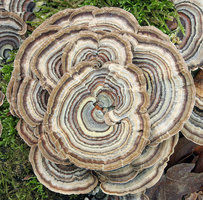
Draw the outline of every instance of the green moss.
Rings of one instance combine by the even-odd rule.
[[[28,176],[30,173],[34,176],[29,162],[28,160],[29,148],[22,140],[18,135],[15,128],[18,121],[18,119],[12,116],[9,111],[9,104],[5,98],[4,104],[0,108],[0,119],[2,123],[3,127],[3,131],[0,140],[0,189],[1,187],[0,194],[0,199],[7,199],[11,200],[22,199],[20,200],[26,199],[30,199],[26,197],[31,197],[32,190],[26,186],[26,181],[24,181],[24,177]],[[6,89],[10,79],[13,68],[13,63],[15,56],[15,52],[11,52],[10,58],[3,64],[1,64],[2,67],[0,71],[1,75],[1,79],[0,86],[1,89],[4,94],[6,93]],[[35,198],[40,200],[41,198]]]
[[[18,119],[11,115],[9,108],[9,104],[5,97],[4,104],[0,108],[0,119],[3,126],[3,130],[2,135],[0,138],[0,199],[5,200],[42,200],[47,199],[52,200],[73,199],[78,199],[76,195],[71,195],[69,199],[64,195],[58,194],[50,191],[46,188],[39,182],[34,174],[28,157],[30,149],[20,137],[17,132],[15,128],[17,124]],[[11,74],[13,70],[13,62],[17,51],[12,51],[9,59],[5,63],[1,63],[0,76],[0,88],[3,93],[6,94],[6,90],[11,77]]]
[[[177,12],[173,3],[169,0],[111,0],[72,0],[68,1],[64,0],[42,0],[44,1],[34,0],[37,4],[38,9],[35,13],[37,19],[33,22],[27,22],[35,28],[48,18],[59,11],[63,10],[67,8],[75,8],[80,7],[86,5],[91,5],[99,7],[119,7],[125,10],[131,12],[135,16],[141,26],[147,26],[151,25],[156,27],[166,34],[170,36],[172,43],[179,43],[179,39],[176,34],[181,30],[184,35],[184,29],[180,21],[179,16]],[[168,21],[172,21],[176,19],[178,23],[178,27],[176,30],[172,31],[169,29],[166,23]]]
[[[37,19],[36,20],[31,22],[29,20],[28,24],[29,24],[35,28],[41,24],[44,21],[48,18],[52,16],[54,14],[58,12],[67,8],[75,8],[79,7],[79,6],[84,0],[48,0],[34,0],[37,6],[37,11],[34,12],[36,16]]]
[[[167,20],[171,21],[175,18],[179,21],[179,17],[173,3],[169,0],[118,0],[120,1],[114,0],[86,0],[81,4],[84,5],[91,5],[101,7],[107,6],[108,7],[118,7],[122,8],[127,11],[131,12],[136,18],[138,20],[139,24],[143,26],[147,26],[151,25],[156,27],[162,31],[167,34],[172,34],[172,31],[169,30],[166,24]],[[179,28],[183,31],[184,31],[182,26],[180,22],[179,24]]]

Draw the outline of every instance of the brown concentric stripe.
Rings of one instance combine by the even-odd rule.
[[[198,73],[196,75],[194,79],[194,81],[196,89],[196,99],[195,106],[202,110],[203,110],[203,69],[200,69]]]
[[[196,94],[196,97],[195,106],[202,110],[203,110],[203,97],[199,96]]]
[[[10,92],[11,83],[14,84],[14,88],[18,88],[21,82],[21,79],[26,76],[31,74],[29,66],[31,66],[29,64],[32,57],[32,53],[30,52],[34,52],[37,49],[39,44],[41,44],[43,39],[44,39],[45,33],[47,37],[48,36],[55,33],[57,31],[57,27],[51,27],[40,31],[31,37],[30,37],[22,44],[20,49],[17,54],[16,57],[14,64],[14,71],[12,75],[12,79],[14,82],[15,83],[11,82],[9,84],[8,89]],[[18,90],[14,89],[13,92],[8,95],[8,101],[11,102],[11,98],[13,98],[13,103],[15,104],[17,96],[17,91]],[[14,80],[15,78],[15,82]]]
[[[44,114],[46,112],[46,108],[48,101],[49,95],[47,91],[42,88],[38,79],[35,79],[35,80],[30,77],[26,77],[23,81],[18,92],[18,102],[19,102],[18,106],[18,110],[20,114],[20,115],[30,126],[34,127],[41,124],[43,120]]]
[[[139,171],[148,168],[152,166],[158,162],[167,154],[167,155],[171,153],[171,146],[174,147],[175,147],[179,138],[179,134],[174,135],[176,136],[171,137],[163,142],[156,146],[152,146],[148,145],[144,150],[140,156],[132,162],[132,166],[135,168],[133,169]]]
[[[181,131],[186,138],[192,141],[197,144],[202,145],[203,145],[203,111],[196,107],[194,107],[193,111],[189,119],[185,124],[182,130]]]
[[[8,29],[8,30],[13,32],[17,32],[18,35],[22,36],[26,33],[27,29],[27,25],[25,23],[17,14],[10,12],[4,11],[0,11],[0,23],[2,27],[3,25],[4,29]]]
[[[150,118],[156,117],[160,114],[161,114],[160,110],[165,106],[169,108],[170,104],[170,103],[174,101],[173,97],[171,94],[167,94],[167,90],[172,91],[174,90],[174,85],[172,81],[168,80],[170,76],[170,70],[169,72],[167,63],[155,54],[150,53],[136,52],[136,56],[134,57],[133,62],[144,71],[145,77],[147,81],[148,90],[150,97],[150,104],[148,110],[149,115],[150,113]],[[167,97],[168,102],[167,100],[168,106],[163,104],[167,102],[164,102]],[[162,113],[162,115],[163,115],[167,113]],[[153,122],[152,125],[153,127]]]
[[[74,124],[74,119],[72,123],[69,124]],[[90,90],[91,92],[91,89],[88,85],[88,87]],[[81,99],[79,96],[78,99]],[[90,81],[93,82],[94,84],[94,81]],[[74,109],[75,108],[71,109],[74,110]],[[66,112],[68,112],[67,110]],[[69,118],[71,118],[70,116]],[[77,93],[77,92],[76,91],[76,93]],[[77,119],[76,118],[76,120],[77,120]]]
[[[17,101],[18,97],[16,96],[18,96],[18,92],[21,84],[22,83],[22,79],[16,81],[16,78],[13,76],[14,72],[14,70],[12,74],[11,80],[8,85],[7,92],[7,98],[10,104],[10,109],[12,106],[12,115],[13,113],[15,117],[16,116],[20,118],[21,118],[18,108],[18,104]],[[9,98],[10,96],[10,100]]]
[[[18,48],[21,42],[22,42],[22,38],[24,37],[27,30],[27,26],[23,20],[16,14],[11,12],[8,12],[4,10],[1,10],[0,13],[0,27],[1,25],[0,34],[0,57],[5,58],[7,59],[9,56],[8,52],[11,50]]]
[[[134,68],[134,74],[130,73],[127,69],[117,64],[107,64],[100,69],[87,68],[88,64],[81,65],[83,71],[73,75],[65,74],[51,94],[48,105],[48,109],[44,119],[44,123],[47,133],[52,131],[58,134],[59,138],[64,138],[59,148],[64,148],[64,152],[67,152],[67,156],[72,162],[81,167],[86,167],[92,169],[106,170],[110,169],[114,169],[129,163],[132,159],[139,155],[147,139],[149,127],[146,111],[147,96],[145,90],[144,80],[143,76],[140,70]],[[89,130],[85,128],[84,121],[81,116],[81,111],[88,101],[95,103],[97,100],[97,91],[102,90],[102,86],[107,91],[109,87],[107,82],[111,82],[111,85],[119,85],[123,99],[119,100],[124,104],[118,109],[115,104],[115,111],[106,117],[113,120],[114,125],[112,125],[105,131],[99,131],[100,127],[97,128],[96,121],[89,125]],[[100,75],[98,86],[95,86],[94,81],[97,80]],[[58,140],[57,138],[53,139],[50,138],[54,144]],[[105,78],[102,84],[102,74],[104,74]],[[92,85],[93,87],[95,91],[91,91]],[[105,118],[104,116],[104,122],[108,124]],[[116,140],[111,140],[113,136]],[[144,105],[145,108],[139,109]],[[102,99],[98,99],[98,101],[103,101]],[[91,88],[88,84],[92,84]],[[133,71],[133,66],[130,66]],[[86,126],[89,124],[86,121]],[[53,113],[59,113],[56,115]],[[117,120],[119,124],[116,124]]]
[[[86,116],[84,115],[87,113],[82,114],[81,112],[81,121],[78,120],[76,115],[73,113],[78,112],[78,107],[77,105],[70,108],[68,119],[65,123],[65,124],[68,128],[69,125],[70,127],[74,133],[75,137],[79,140],[81,145],[85,141],[86,144],[90,145],[99,145],[100,142],[102,146],[103,145],[104,145],[103,141],[104,139],[107,140],[105,144],[108,145],[112,142],[115,141],[121,131],[121,127],[119,126],[115,126],[112,131],[112,129],[109,126],[105,124],[104,120],[101,122],[94,121],[94,116],[90,114],[89,112],[90,116]],[[97,128],[95,132],[99,135],[96,137],[95,138],[90,135],[85,133],[84,130],[85,130],[88,132],[94,131],[90,128],[93,128],[88,126],[90,122],[96,123],[98,128]],[[82,129],[80,123],[84,123],[83,124],[84,127]],[[105,136],[101,136],[103,135],[98,133],[101,132],[99,133],[103,132]],[[109,132],[108,136],[107,134],[106,136],[105,132]],[[94,109],[94,105],[92,105],[92,109]],[[84,119],[84,117],[88,118],[86,119]],[[90,103],[92,103],[91,100]],[[81,110],[84,111],[84,109]],[[84,95],[83,98],[85,97]]]
[[[13,112],[20,117],[19,113],[18,112],[18,102],[17,97],[20,86],[24,77],[29,76],[34,76],[31,72],[30,66],[30,62],[35,52],[43,42],[46,42],[45,37],[48,37],[57,32],[59,28],[57,27],[48,27],[45,29],[43,29],[38,32],[37,32],[27,39],[24,42],[21,46],[16,56],[14,63],[14,70],[12,74],[11,80],[8,85],[7,94],[7,98],[13,109]]]
[[[33,0],[1,0],[3,1],[3,5],[7,11],[8,10],[14,12],[20,12],[27,11],[27,7],[30,3]]]
[[[16,127],[17,130],[19,135],[20,135],[20,136],[26,143],[27,144],[30,146],[35,145],[38,143],[38,139],[34,134],[34,128],[29,126],[30,125],[26,124],[24,120],[20,119],[18,122],[17,126]]]
[[[40,94],[37,94],[36,99],[36,103],[37,101],[39,105],[40,103],[40,108],[41,108],[43,112],[45,112],[47,108],[47,105],[49,97],[50,96],[47,90],[43,89],[40,87]]]
[[[21,40],[18,34],[7,31],[8,32],[1,32],[0,30],[0,55],[1,59],[7,59],[9,57],[9,53],[10,51],[18,48],[21,42]]]
[[[100,36],[95,33],[89,31],[85,31],[85,32],[80,33],[65,47],[64,50],[62,58],[63,66],[63,71],[66,72],[70,72],[73,67],[77,64],[82,61],[85,61],[85,57],[88,57],[87,54],[91,54],[92,56],[96,56],[98,53],[98,44]]]
[[[77,94],[77,99],[75,99],[75,97],[72,98],[70,103],[69,105],[73,104],[74,101],[76,101],[76,102],[81,100],[82,98],[83,97],[79,96],[80,92],[82,96],[84,92],[86,92],[87,89],[86,88],[82,89],[83,88],[79,87],[78,91],[76,90],[75,89],[75,94]],[[66,110],[63,112],[69,113],[69,116],[71,116],[73,115],[72,120],[73,118],[73,122],[69,124],[72,125],[76,123],[76,121],[74,121],[74,116],[75,110],[74,106],[71,106],[71,108],[73,111],[72,113],[74,114],[71,115],[71,112]],[[99,83],[100,85],[102,78],[102,73],[98,73],[98,75],[96,76],[100,77],[95,79],[95,76],[94,78],[96,83]],[[91,79],[88,84],[90,84],[88,87],[89,90],[92,91],[92,87],[95,85],[91,83],[94,83],[94,81]],[[103,81],[105,77],[106,76],[103,76]],[[80,85],[79,83],[78,86],[81,86]],[[64,119],[63,122],[64,120],[66,124],[66,122]],[[72,117],[68,117],[70,118]]]
[[[10,107],[12,107],[11,103],[11,99],[14,87],[13,89],[13,87],[15,80],[15,79],[12,75],[8,85],[10,87],[7,87],[7,91],[6,94],[8,103],[9,101]]]
[[[104,192],[108,194],[121,196],[124,195],[131,194],[135,194],[144,191],[146,189],[151,187],[157,183],[161,177],[169,159],[170,155],[174,153],[174,149],[178,141],[178,135],[177,135],[171,145],[168,146],[168,150],[162,157],[159,162],[158,162],[152,166],[140,172],[131,180],[127,182],[123,183],[119,183],[111,182],[109,179],[103,182],[102,181],[100,186],[103,191]]]
[[[39,26],[39,28],[43,28],[43,26],[52,25],[57,25],[63,28],[72,26],[76,25],[76,24],[69,22],[71,21],[70,18],[73,18],[72,22],[74,19],[74,17],[76,21],[77,20],[77,16],[80,17],[80,25],[83,24],[84,26],[85,22],[85,17],[86,15],[87,22],[92,20],[93,17],[91,13],[92,13],[93,9],[94,10],[99,8],[92,6],[84,6],[84,7],[76,9],[66,9],[57,13],[48,19],[43,23]],[[83,19],[78,15],[82,15],[84,16]],[[79,25],[78,23],[77,25]]]
[[[114,111],[112,111],[114,115],[115,115],[119,118],[120,116],[121,118],[132,110],[133,106],[133,102],[137,101],[138,103],[139,101],[139,99],[131,93],[127,91],[129,88],[133,91],[131,92],[137,92],[136,87],[139,87],[138,92],[140,88],[140,84],[131,83],[128,78],[128,77],[123,74],[121,74],[115,71],[110,71],[108,78],[107,76],[104,83],[104,88],[106,88],[108,89],[110,85],[118,85],[119,87],[119,92],[121,93],[120,98],[120,104],[115,104],[115,108]],[[111,86],[112,89],[109,90],[116,88]],[[137,110],[137,108],[133,108],[136,110]],[[136,77],[135,78],[136,80]]]
[[[26,76],[32,75],[31,74],[31,72],[30,63],[33,58],[35,54],[38,50],[40,46],[47,42],[47,39],[57,32],[59,29],[59,27],[55,26],[49,26],[45,28],[37,32],[36,32],[31,36],[25,40],[18,52],[15,59],[14,64],[14,70],[13,74],[15,74],[15,77],[18,78],[23,78]]]
[[[55,192],[58,192],[64,194],[78,194],[87,193],[94,189],[97,185],[98,181],[96,177],[91,174],[91,172],[85,169],[77,168],[78,167],[71,165],[73,164],[65,165],[60,165],[53,163],[42,156],[42,155],[37,146],[33,146],[31,149],[29,157],[31,163],[34,171],[39,181],[44,185],[51,190]]]
[[[68,154],[70,161],[81,167],[83,167],[91,169],[102,170],[104,171],[109,170],[113,170],[119,167],[122,167],[126,163],[130,163],[133,158],[136,155],[132,155],[137,151],[137,148],[138,144],[144,142],[139,139],[143,136],[140,134],[139,138],[136,142],[132,144],[133,148],[129,152],[129,150],[125,148],[129,143],[129,141],[134,140],[132,137],[133,133],[130,127],[130,131],[125,129],[124,129],[122,133],[124,132],[128,132],[129,133],[129,137],[122,144],[121,142],[123,141],[118,141],[121,143],[117,143],[118,147],[113,151],[109,151],[108,153],[104,154],[104,152],[101,156],[91,155],[90,154],[88,149],[88,153],[83,151],[83,154],[85,154],[84,160],[81,156],[81,154],[79,158],[77,153],[73,153],[71,152]],[[104,162],[104,157],[108,157],[106,162],[105,160]],[[122,149],[124,151],[118,151],[118,149]],[[130,124],[126,125],[126,124],[123,126],[130,126]],[[89,163],[88,167],[87,165],[85,166],[86,163]],[[112,157],[116,157],[113,160]],[[94,156],[94,160],[92,159]],[[121,154],[124,153],[124,155]],[[94,149],[96,148],[91,148]],[[76,149],[79,150],[81,149]]]
[[[175,5],[178,12],[180,16],[181,22],[183,25],[185,29],[185,35],[184,35],[180,32],[178,36],[180,36],[182,41],[178,46],[182,55],[186,61],[189,67],[189,68],[193,70],[202,65],[203,61],[202,56],[201,56],[203,52],[203,5],[202,1],[194,0],[195,1],[175,0]]]
[[[73,127],[76,122],[77,124],[78,119],[74,117],[75,113],[77,110],[76,108],[75,110],[74,101],[76,102],[78,101],[80,102],[84,97],[83,92],[84,94],[84,92],[88,93],[86,91],[87,89],[86,88],[82,89],[80,85],[79,83],[78,85],[79,87],[78,92],[75,88],[75,94],[76,94],[77,94],[77,98],[76,100],[75,97],[69,97],[71,98],[71,102],[68,104],[73,106],[70,106],[72,111],[67,110],[67,107],[65,111],[63,108],[61,108],[61,113],[63,109],[65,113],[68,113],[68,117],[66,118],[68,118],[69,126]],[[81,136],[88,139],[86,142],[88,143],[89,138],[90,139],[91,139],[93,138],[87,135],[83,135],[85,134],[83,133],[78,137],[82,137]],[[77,130],[75,134],[74,135],[76,134],[77,135],[78,130],[76,129],[80,129],[80,126],[76,125],[76,127],[72,128],[76,130]],[[100,73],[98,73],[98,77],[99,75],[101,79],[102,74]],[[61,120],[65,122],[65,124],[67,124],[65,120],[66,119],[63,119]],[[95,82],[91,80],[91,81],[88,82],[90,83]],[[104,137],[97,137],[97,139],[102,138]],[[83,96],[79,96],[80,94],[80,92]],[[92,88],[87,87],[90,89]],[[60,119],[59,124],[61,121]],[[92,146],[94,143],[93,141]],[[96,81],[98,81],[97,78]],[[86,95],[87,96],[88,94],[86,94]],[[102,140],[101,141],[103,144]],[[73,95],[75,96],[76,96],[76,95]],[[62,107],[64,106],[60,106]]]
[[[108,78],[106,75],[102,76],[102,74],[98,74],[98,78],[96,77],[93,79],[95,80],[90,82],[88,87],[91,92],[93,93],[99,85],[100,83],[102,87],[101,89],[97,91],[96,96],[99,96],[100,92],[105,91],[110,95],[111,95],[114,100],[113,102],[113,106],[117,106],[117,108],[121,107],[122,103],[123,96],[122,91],[121,93],[122,87],[120,85],[116,85],[112,82]],[[115,81],[115,79],[111,78]],[[103,80],[100,80],[101,79]]]
[[[126,183],[111,183],[110,181],[102,182],[100,186],[103,192],[109,194],[114,195],[121,196],[129,194],[136,194],[136,193],[144,191],[146,189],[151,187],[157,183],[161,176],[163,172],[163,171],[167,164],[164,162],[160,162],[162,163],[158,163],[151,167],[146,169],[141,172],[133,179]]]
[[[169,67],[167,63],[160,58],[155,58],[158,56],[154,55],[146,55],[149,54],[145,52],[143,56],[143,52],[136,52],[136,57],[134,59],[135,64],[141,68],[142,68],[145,74],[145,76],[148,81],[148,90],[150,95],[151,103],[148,109],[148,111],[150,115],[152,131],[156,131],[155,130],[160,122],[163,123],[163,122],[168,123],[168,121],[164,119],[167,115],[171,115],[170,113],[173,108],[173,102],[177,101],[174,96],[176,95],[176,99],[180,98],[176,92],[175,84],[173,80],[170,80],[170,71],[167,71]],[[159,128],[159,133],[165,129],[164,124],[163,129]],[[161,62],[162,66],[159,66]],[[171,90],[171,93],[167,92]]]
[[[53,73],[54,77],[57,77],[58,79],[59,80],[62,76],[63,75],[62,68],[62,59],[61,61],[62,53],[62,49],[58,49],[60,50],[57,52],[55,52],[55,55],[51,57],[47,60],[47,69],[51,68],[51,72]],[[52,76],[52,74],[49,74],[49,76]]]
[[[34,8],[35,4],[32,0],[2,0],[3,2],[3,7],[8,11],[13,12],[17,14],[22,18],[23,18],[24,21],[31,20],[34,18],[34,14],[32,12]]]
[[[179,12],[180,18],[181,23],[186,30],[186,32],[184,36],[182,33],[180,33],[178,34],[179,38],[180,38],[181,42],[178,46],[183,52],[185,48],[186,50],[189,44],[190,46],[191,41],[190,41],[194,36],[195,32],[194,34],[194,31],[192,35],[192,30],[193,32],[192,28],[191,21],[189,17],[183,13]],[[190,13],[192,15],[193,19],[194,17],[195,16]]]
[[[133,32],[137,32],[137,31],[140,27],[137,21],[132,14],[119,8],[102,8],[100,9],[96,7],[92,6],[84,6],[84,7],[73,10],[74,9],[67,9],[58,13],[54,15],[49,19],[44,22],[39,28],[43,28],[44,26],[51,25],[58,25],[64,28],[64,27],[68,27],[76,25],[87,25],[91,28],[89,29],[94,29],[94,31],[98,30],[109,31],[111,32],[116,30],[117,31],[123,30]]]
[[[170,38],[165,34],[161,31],[153,26],[144,26],[140,27],[137,33],[138,34],[140,34],[147,37],[149,36],[150,37],[154,37],[162,40],[169,41],[170,41]]]
[[[58,145],[59,141],[59,137],[54,137],[57,136],[53,133],[52,132],[48,133],[45,133],[47,132],[43,131],[40,136],[38,142],[38,146],[40,150],[40,151],[44,157],[51,161],[55,163],[62,164],[66,165],[70,163],[70,161],[64,156],[64,152],[62,148],[60,150],[56,147],[60,146]],[[56,144],[52,143],[54,142],[58,144]],[[63,147],[64,146],[60,145],[61,146]],[[56,151],[59,150],[58,152]]]
[[[131,42],[132,47],[134,54],[133,62],[141,68],[147,78],[149,94],[154,96],[152,96],[151,100],[155,99],[154,100],[154,106],[152,109],[153,113],[150,113],[151,128],[151,140],[155,145],[175,134],[182,129],[183,125],[187,120],[191,114],[194,103],[194,98],[195,90],[193,80],[181,56],[174,47],[174,46],[167,42],[154,38],[148,38],[148,41],[144,36],[128,33],[123,33],[123,36]],[[159,77],[153,80],[153,77]],[[156,99],[153,98],[157,95]],[[148,111],[150,112],[150,106]],[[156,92],[156,94],[152,93]]]
[[[36,16],[33,12],[35,5],[36,4],[32,4],[29,6],[29,10],[31,10],[31,12],[22,12],[18,13],[21,18],[23,18],[24,21],[34,21],[36,17]]]
[[[66,177],[70,177],[72,178],[71,182],[72,181],[79,179],[82,179],[86,177],[88,171],[77,167],[71,163],[68,165],[62,165],[51,162],[45,158],[43,158],[42,163],[44,168],[46,168],[52,173],[59,178],[65,182],[67,182]],[[75,176],[72,175],[74,174]]]
[[[96,23],[95,24],[99,27],[101,25],[108,25],[108,24],[115,28],[115,29],[120,31],[123,30],[136,33],[140,27],[137,21],[131,13],[125,11],[125,10],[118,8],[113,8],[103,7],[105,8],[98,9],[93,11],[94,17],[95,15],[96,22],[93,22],[92,24]],[[89,25],[90,25],[91,27],[91,21]]]
[[[41,83],[42,83],[42,86],[50,92],[56,85],[59,80],[60,76],[56,72],[57,69],[63,76],[64,71],[61,69],[58,70],[56,67],[58,66],[53,66],[54,62],[50,62],[50,60],[54,59],[56,55],[62,54],[63,50],[64,47],[72,41],[74,37],[82,31],[88,30],[86,26],[73,26],[73,27],[60,30],[59,32],[50,37],[46,43],[42,44],[41,44],[32,60],[31,64],[31,68],[34,74],[39,78]],[[62,62],[61,57],[59,57],[60,62]]]
[[[34,133],[35,137],[40,138],[40,136],[43,132],[44,129],[43,128],[42,124],[39,125],[35,127],[34,128]]]
[[[122,65],[126,65],[127,63],[131,63],[132,59],[132,55],[130,47],[130,45],[127,41],[122,39],[118,34],[114,33],[107,33],[102,35],[98,34],[88,31],[84,32],[79,33],[77,37],[73,40],[72,44],[68,44],[64,51],[62,59],[63,63],[63,71],[66,72],[70,72],[72,68],[80,62],[83,61],[88,61],[87,58],[90,57],[90,60],[95,60],[95,61],[99,60],[100,62],[104,61],[116,61],[120,64]],[[92,56],[88,55],[91,54]],[[102,62],[101,65],[103,64]]]
[[[197,30],[196,27],[200,24],[195,24],[198,23],[194,18],[197,18],[192,13],[188,12],[186,16],[184,13],[179,13],[181,21],[183,21],[182,23],[185,25],[186,33],[184,37],[182,39],[181,44],[178,45],[178,47],[183,56],[183,57],[186,61],[187,62],[194,58],[196,56],[194,55],[200,52],[201,52],[203,36],[202,37],[203,33],[202,28],[203,28],[202,24]],[[202,14],[203,13],[199,14],[202,15]],[[200,31],[201,29],[201,33]],[[188,15],[190,16],[187,16]],[[191,19],[192,18],[194,19]]]
[[[111,171],[105,171],[107,172],[101,171],[96,171],[96,174],[98,174],[100,182],[111,181],[109,182],[116,183],[124,183],[128,182],[136,177],[138,173],[131,164],[126,166],[125,166],[121,168]]]
[[[144,169],[151,167],[157,163],[167,155],[170,155],[172,152],[172,148],[174,148],[177,143],[179,136],[177,133],[176,135],[163,142],[159,145],[155,147],[149,147],[151,146],[146,147],[140,156],[136,159],[129,165],[128,165],[116,170],[104,172],[99,171],[95,172],[100,175],[99,176],[100,180],[102,183],[107,181],[108,182],[121,184],[126,183],[134,179],[138,174],[138,173]]]
[[[34,7],[35,7],[35,2],[34,4],[33,0],[24,0],[23,3],[18,2],[21,4],[18,4],[18,9],[22,9],[22,11],[28,12],[32,12]],[[21,1],[23,0],[18,0]]]

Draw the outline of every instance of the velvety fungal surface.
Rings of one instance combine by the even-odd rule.
[[[27,30],[27,26],[23,19],[19,17],[16,13],[10,12],[5,10],[0,7],[0,51],[0,59],[3,60],[3,59],[6,60],[9,56],[9,52],[12,50],[19,48],[20,45],[25,38],[25,34]]]
[[[30,21],[36,16],[33,13],[34,7],[35,9],[35,4],[33,0],[0,0],[2,1],[2,5],[7,11],[12,12],[17,14],[25,21]]]
[[[203,145],[203,70],[199,70],[199,71],[194,78],[195,85],[196,89],[196,94],[195,105],[192,113],[189,119],[185,124],[182,130],[181,131],[187,139],[188,139],[200,145]]]
[[[173,0],[174,3],[180,17],[180,21],[183,26],[185,30],[185,31],[184,35],[180,30],[178,34],[180,38],[181,42],[177,47],[188,65],[188,66],[190,70],[194,70],[198,68],[202,68],[203,64],[203,60],[202,56],[203,52],[203,1],[199,0]],[[168,27],[171,28],[173,27]]]
[[[7,98],[10,104],[10,112],[20,118],[17,127],[18,133],[31,148],[29,158],[35,174],[40,182],[52,191],[64,194],[78,194],[89,193],[98,186],[105,194],[122,196],[126,194],[128,199],[148,199],[144,194],[145,190],[155,185],[162,175],[179,137],[178,133],[189,118],[195,103],[195,87],[193,79],[181,55],[174,45],[170,42],[168,37],[154,27],[141,27],[132,14],[119,8],[99,8],[91,6],[86,6],[78,9],[67,9],[59,12],[48,19],[35,30],[21,45],[14,62],[14,70],[7,91]]]

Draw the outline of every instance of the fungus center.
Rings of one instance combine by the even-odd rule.
[[[106,93],[106,91],[101,93],[97,96],[97,100],[94,104],[95,107],[93,111],[94,113],[95,111],[96,117],[102,117],[102,118],[105,122],[105,117],[104,117],[106,113],[108,113],[110,111],[115,109],[114,100],[111,95],[108,91]],[[105,123],[109,125],[106,121]]]
[[[107,91],[102,91],[93,99],[96,101],[90,101],[86,103],[82,110],[82,116],[83,122],[86,128],[90,130],[98,132],[105,131],[108,129],[110,124],[105,120],[105,116],[109,111],[114,110],[115,106],[114,105],[114,99],[112,98],[113,94],[106,90]]]
[[[86,60],[94,62],[96,67],[102,67],[102,65],[106,62],[110,61],[110,60],[107,55],[106,55],[103,53],[98,53],[94,54],[87,54],[84,60],[82,61],[86,61]]]

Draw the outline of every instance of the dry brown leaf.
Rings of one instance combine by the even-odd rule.
[[[181,200],[183,196],[187,195],[200,190],[203,183],[203,173],[191,173],[191,170],[194,168],[195,164],[191,163],[183,163],[174,166],[168,169],[167,173],[162,178],[156,185],[148,190],[147,191],[147,196],[148,194],[150,200]]]

